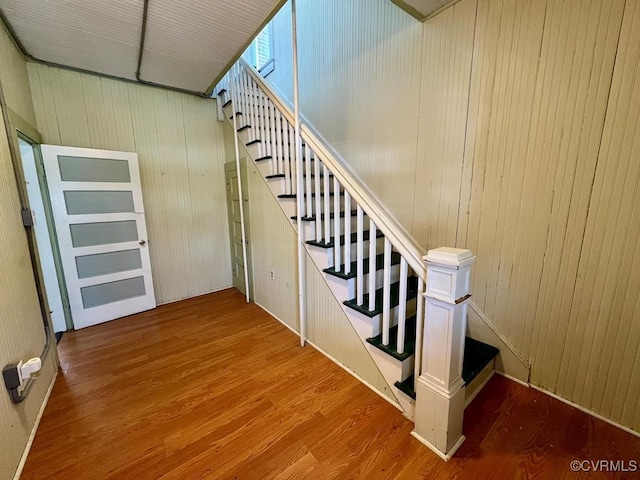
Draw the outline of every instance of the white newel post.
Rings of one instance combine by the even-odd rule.
[[[470,250],[446,248],[431,249],[424,258],[427,264],[427,276],[425,296],[422,366],[421,374],[416,383],[416,406],[414,435],[442,458],[448,461],[466,438],[462,435],[462,426],[465,398],[465,391],[462,374],[467,315],[467,302],[470,296],[469,287],[471,266],[475,263],[475,258]]]

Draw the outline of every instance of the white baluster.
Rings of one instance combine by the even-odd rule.
[[[424,320],[423,316],[424,302],[424,281],[420,276],[418,279],[417,295],[416,299],[417,303],[416,324],[416,336],[414,354],[415,355],[414,362],[414,392],[416,388],[416,382],[421,374],[422,356],[422,344],[423,326]]]
[[[249,77],[250,106],[251,112],[251,140],[256,140],[259,136],[259,127],[257,107],[256,92],[256,87],[252,77]],[[263,157],[262,147],[259,143],[258,148],[260,157]]]
[[[260,129],[260,138],[264,157],[265,156],[269,155],[268,148],[266,122],[267,121],[265,112],[264,107],[264,95],[262,91],[259,86],[256,86],[257,90],[258,100],[259,121]]]
[[[382,341],[383,345],[389,345],[390,312],[390,306],[391,298],[390,294],[391,262],[391,244],[387,238],[385,238],[384,243],[383,281],[383,301],[382,324]]]
[[[239,106],[238,110],[242,115],[237,118],[237,122],[238,126],[242,126],[245,122],[248,117],[247,115],[246,96],[246,90],[244,81],[245,73],[244,69],[242,69],[238,72],[237,83],[237,94],[239,98]]]
[[[330,215],[331,211],[330,206],[330,200],[329,193],[330,189],[329,178],[329,171],[323,163],[323,173],[324,213],[324,242],[329,243],[331,238],[330,231],[331,226]]]
[[[322,219],[321,200],[320,191],[321,193],[320,184],[321,179],[320,168],[320,159],[316,156],[314,162],[314,180],[315,192],[316,194],[314,198],[315,208],[315,229],[316,233],[315,237],[316,241],[320,241],[322,237]]]
[[[284,154],[283,151],[283,140],[280,125],[281,127],[280,112],[275,108],[274,104],[272,110],[274,118],[274,129],[276,142],[277,154],[278,159],[277,162],[277,167],[278,173],[284,173],[284,167],[282,159]]]
[[[272,167],[271,174],[275,174],[279,173],[278,168],[277,145],[275,131],[275,120],[273,115],[273,111],[274,107],[270,99],[269,100],[267,96],[267,114],[269,119],[268,122],[269,135],[270,149],[270,154],[272,157]]]
[[[356,285],[356,295],[357,305],[363,305],[364,287],[364,243],[363,238],[364,226],[363,211],[359,204],[357,207],[357,255],[356,264],[357,268]]]
[[[351,240],[350,242],[351,234],[351,196],[345,189],[344,193],[345,197],[344,204],[344,213],[345,211],[344,220],[344,226],[345,224],[344,233],[345,237],[344,260],[344,270],[345,274],[349,274],[351,271]]]
[[[407,289],[408,266],[404,257],[401,257],[400,270],[400,277],[399,300],[398,327],[397,344],[396,349],[398,353],[404,353],[405,336],[406,326]]]
[[[334,269],[338,272],[341,268],[341,248],[340,241],[341,229],[340,225],[341,221],[340,212],[340,185],[335,175],[333,184],[334,188],[334,228]],[[329,195],[330,192],[325,192],[325,195]],[[350,240],[345,239],[345,243]]]
[[[369,244],[369,266],[368,289],[369,298],[368,301],[368,307],[369,311],[375,310],[376,272],[376,247],[377,229],[375,223],[370,219]]]
[[[295,153],[298,147],[296,144],[294,127],[287,120],[287,124],[288,134],[289,138],[292,143],[292,147],[290,149],[291,157],[291,165],[292,189],[292,193],[297,193],[298,187],[297,167],[297,163],[295,160]],[[301,213],[304,215],[304,200],[300,206]]]
[[[292,194],[291,174],[291,170],[289,137],[288,122],[281,113],[280,116],[281,120],[283,151],[284,166],[285,182],[285,194]]]
[[[307,196],[306,199],[307,203],[306,210],[307,217],[313,217],[313,199],[312,192],[311,173],[311,169],[312,157],[313,153],[307,144],[303,147],[305,152],[304,159],[305,159],[303,171],[306,188],[305,188]],[[316,197],[319,192],[316,191]]]

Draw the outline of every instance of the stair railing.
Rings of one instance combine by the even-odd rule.
[[[422,339],[424,298],[427,270],[423,258],[425,252],[407,230],[371,191],[326,139],[301,115],[302,163],[302,204],[299,209],[304,220],[315,220],[315,226],[312,233],[316,241],[333,246],[333,268],[346,274],[356,270],[356,300],[358,305],[382,314],[382,345],[390,345],[389,334],[393,322],[397,323],[398,329],[396,349],[398,353],[404,353],[406,334],[408,279],[410,269],[417,278],[415,360],[414,383],[421,374],[422,356]],[[248,130],[249,139],[246,146],[257,145],[259,158],[255,160],[268,162],[270,175],[284,177],[285,195],[295,199],[298,174],[294,157],[294,115],[291,107],[260,75],[250,64],[241,58],[221,81],[216,91],[227,99],[230,91],[235,92],[237,106],[235,115],[239,130]],[[392,253],[394,249],[400,256],[399,304],[396,314],[392,316],[391,296]],[[377,259],[382,252],[383,269],[382,305],[377,304],[376,285]],[[383,236],[382,251],[378,252],[378,236]],[[350,237],[355,239],[356,251],[352,253]],[[352,224],[352,208],[355,208],[355,225]],[[368,252],[368,264],[364,263]],[[369,272],[367,283],[364,277]],[[344,235],[344,246],[340,240]]]

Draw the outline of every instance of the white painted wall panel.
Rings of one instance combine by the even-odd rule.
[[[637,175],[636,120],[639,0],[585,1],[462,0],[421,25],[387,0],[368,1],[366,8],[357,2],[299,0],[301,109],[425,247],[454,246],[470,248],[479,256],[474,275],[474,300],[525,357],[532,361],[532,382],[626,426],[640,429],[638,372],[640,308],[636,305],[639,278],[635,264]],[[276,51],[276,65],[286,66],[291,42],[282,41]],[[291,92],[284,71],[271,77],[284,93]]]
[[[0,115],[0,226],[0,333],[0,365],[40,355],[44,344],[44,333],[26,237],[20,214],[21,207],[3,121]],[[3,385],[0,395],[0,463],[3,467],[0,471],[0,480],[12,479],[25,448],[46,392],[57,368],[52,350],[47,359],[43,360],[43,369],[26,401],[18,406],[12,404]],[[25,62],[14,48],[4,31],[0,27],[0,80],[9,107],[29,123],[35,124],[35,115],[31,104]]]
[[[214,101],[181,94],[30,63],[28,68],[39,129],[46,143],[138,152],[149,235],[149,243],[157,302],[165,303],[217,290],[231,286],[231,273],[224,173],[224,144],[221,124],[217,121]]]

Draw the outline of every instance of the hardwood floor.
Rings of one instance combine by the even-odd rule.
[[[570,460],[640,460],[639,439],[534,390],[495,376],[470,406],[465,413],[465,442],[452,461],[445,463],[409,435],[413,426],[399,411],[311,347],[299,348],[297,337],[254,304],[246,305],[243,296],[233,289],[164,306],[153,311],[64,335],[59,347],[62,366],[22,475],[26,479],[202,479],[206,478],[269,479],[405,479],[424,478],[515,479],[638,478],[638,473],[573,473],[570,468]]]

